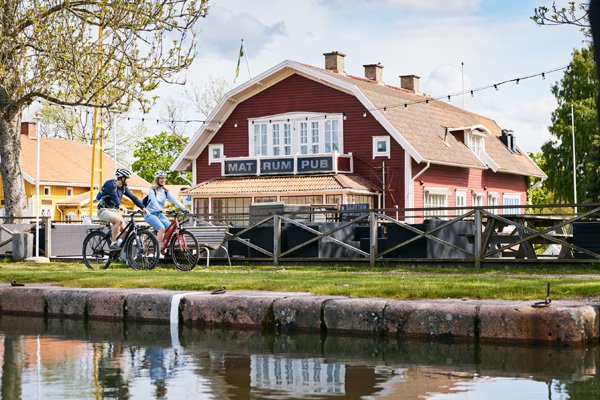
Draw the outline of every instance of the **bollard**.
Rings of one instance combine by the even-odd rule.
[[[12,257],[13,261],[22,261],[29,257],[32,257],[33,251],[33,234],[29,233],[15,233],[12,237]]]

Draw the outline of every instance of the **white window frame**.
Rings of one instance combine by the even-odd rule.
[[[496,206],[498,205],[499,195],[498,193],[494,192],[488,192],[487,200],[488,202],[487,206]],[[496,213],[500,210],[498,209],[492,209],[491,211],[492,213]]]
[[[467,145],[471,150],[479,159],[483,159],[485,156],[485,142],[484,138],[485,134],[473,131],[467,133]]]
[[[481,192],[473,191],[472,194],[472,207],[482,207],[486,204],[484,204],[485,193]],[[476,201],[476,199],[480,199],[480,201]]]
[[[374,136],[372,140],[372,158],[374,159],[377,157],[385,157],[390,158],[390,137],[388,136]],[[385,151],[379,151],[378,148],[378,144],[382,142],[386,143],[385,144]]]
[[[264,117],[248,119],[249,157],[319,154],[329,154],[338,153],[343,154],[343,113],[287,113]],[[260,134],[254,135],[257,129],[261,130]],[[260,146],[256,142],[257,138],[261,140]]]
[[[73,196],[73,188],[71,187],[67,187],[66,190],[66,195],[70,197]]]
[[[455,206],[458,207],[467,207],[467,192],[466,190],[462,190],[458,189],[460,190],[456,190],[455,197]],[[466,211],[464,210],[456,210],[457,214],[459,213],[463,213]],[[458,200],[461,199],[461,201]],[[458,203],[463,203],[461,204]]]
[[[448,213],[447,206],[448,208],[448,188],[443,188],[432,187],[430,188],[425,188],[423,194],[423,208],[439,208],[439,210],[424,210],[424,217],[446,217]]]
[[[521,201],[521,195],[518,193],[505,193],[502,197],[502,205],[520,205]],[[520,209],[522,208],[519,207],[515,208],[506,208],[502,210],[504,215],[511,214],[520,214]]]
[[[46,196],[50,196],[52,194],[51,187],[49,186],[44,186],[43,189],[43,195]]]
[[[224,145],[222,144],[210,144],[208,147],[209,154],[209,158],[208,163],[210,165],[213,163],[219,163],[223,161],[224,155]],[[220,157],[214,157],[213,155],[213,151],[215,150],[219,150]]]

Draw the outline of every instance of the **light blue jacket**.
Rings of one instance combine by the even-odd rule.
[[[148,196],[149,202],[146,208],[150,213],[158,213],[162,212],[165,207],[166,200],[168,200],[179,208],[183,211],[187,210],[185,206],[180,203],[171,193],[167,191],[162,187],[159,187],[155,189],[150,189]]]

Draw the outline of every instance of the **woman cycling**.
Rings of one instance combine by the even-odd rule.
[[[166,182],[166,171],[158,170],[154,175],[153,185],[148,194],[148,202],[146,207],[150,214],[144,216],[146,222],[157,230],[157,238],[161,246],[164,237],[165,229],[169,226],[170,222],[168,218],[163,213],[165,206],[166,200],[168,200],[183,211],[187,212],[186,207],[179,202],[164,186]]]

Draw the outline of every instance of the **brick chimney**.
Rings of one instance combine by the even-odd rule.
[[[345,54],[341,53],[337,51],[333,51],[328,53],[322,53],[325,57],[325,69],[337,73],[341,74],[345,74],[345,63],[344,65]]]
[[[419,88],[420,81],[420,77],[416,75],[402,75],[401,77],[400,75],[401,84],[401,88],[412,91],[412,92],[416,93],[420,93],[420,86]]]
[[[21,125],[21,135],[27,135],[29,138],[36,139],[37,135],[37,123],[33,122],[22,122]]]
[[[363,65],[365,72],[365,77],[370,80],[374,81],[379,84],[383,84],[383,70],[384,66],[380,63],[376,63],[378,64],[373,64]]]

